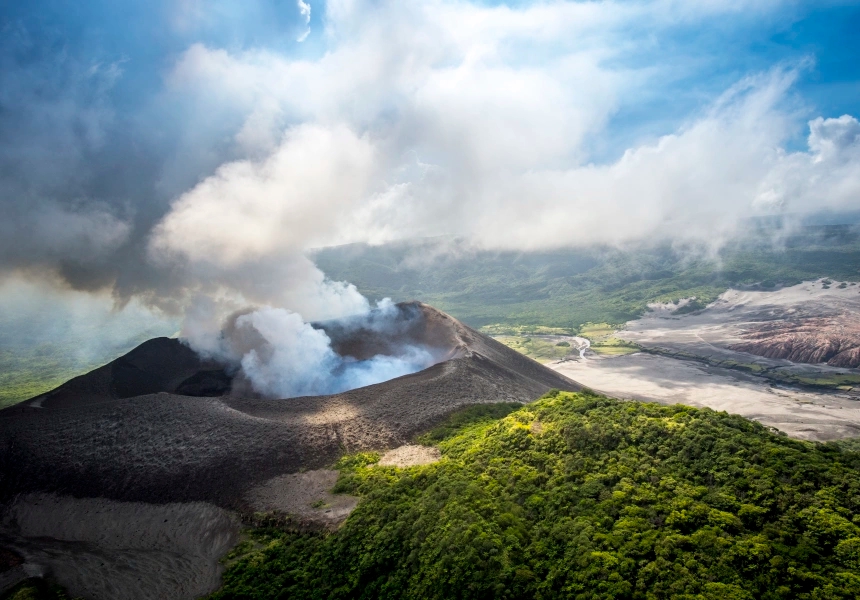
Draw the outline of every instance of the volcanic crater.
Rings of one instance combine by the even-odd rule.
[[[265,398],[253,393],[241,376],[214,360],[201,358],[178,339],[154,338],[106,365],[29,401],[0,411],[0,500],[3,504],[0,543],[24,558],[29,569],[50,573],[74,594],[94,598],[196,597],[214,589],[220,580],[220,557],[238,538],[239,522],[235,515],[247,515],[261,508],[254,505],[255,492],[283,475],[327,467],[343,454],[365,449],[384,450],[403,446],[455,410],[470,404],[534,400],[550,389],[578,390],[580,385],[423,303],[397,304],[398,327],[384,331],[343,326],[336,322],[315,324],[325,330],[338,354],[360,360],[410,343],[430,348],[439,362],[419,372],[339,394],[282,399]],[[146,533],[141,533],[135,514],[146,521]],[[182,576],[183,571],[196,573],[190,581]],[[111,526],[109,539],[98,533]],[[77,520],[74,528],[68,525],[69,514]]]

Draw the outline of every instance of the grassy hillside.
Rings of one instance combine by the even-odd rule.
[[[376,299],[388,296],[396,300],[421,299],[476,327],[497,324],[551,326],[575,332],[584,323],[620,324],[641,315],[649,302],[697,297],[690,309],[702,306],[731,286],[756,286],[763,289],[823,277],[839,280],[860,280],[860,238],[855,231],[846,227],[809,227],[775,247],[767,237],[751,237],[724,247],[717,256],[709,257],[665,245],[632,247],[624,250],[593,247],[579,249],[529,253],[473,251],[449,240],[379,246],[352,245],[318,250],[313,259],[330,278],[353,282],[364,294]]]
[[[53,388],[97,365],[82,364],[78,361],[69,359],[61,352],[50,346],[41,346],[33,349],[0,350],[0,409],[37,395]]]
[[[342,460],[338,491],[360,495],[363,500],[341,528],[333,534],[291,532],[272,527],[258,530],[233,553],[223,589],[211,599],[330,598],[452,599],[478,598],[679,599],[696,600],[755,599],[831,599],[860,597],[860,456],[837,445],[820,445],[788,439],[740,417],[679,406],[619,402],[589,394],[553,393],[523,408],[470,409],[422,439],[439,445],[444,457],[436,464],[404,469],[375,466],[373,453]]]

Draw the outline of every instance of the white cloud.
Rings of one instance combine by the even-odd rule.
[[[348,213],[368,192],[375,167],[375,150],[370,142],[342,126],[299,125],[288,130],[278,148],[263,161],[241,160],[222,165],[215,173],[179,198],[153,234],[152,249],[157,254],[179,254],[196,263],[204,262],[231,267],[280,253],[297,253],[320,239]]]
[[[307,27],[305,29],[297,38],[297,42],[302,43],[310,33],[310,29],[309,25],[311,17],[311,8],[310,4],[305,2],[302,0],[297,0],[297,5],[300,15],[304,19],[304,23]]]
[[[191,47],[178,62],[170,79],[177,93],[195,93],[243,109],[247,117],[235,140],[240,151],[265,157],[230,162],[181,197],[156,230],[151,246],[156,255],[170,254],[227,271],[297,255],[310,246],[351,241],[376,241],[443,233],[465,234],[486,247],[540,248],[596,242],[620,243],[651,236],[704,239],[719,243],[746,217],[776,211],[803,212],[860,207],[860,158],[855,117],[817,118],[809,122],[808,150],[791,151],[786,146],[804,126],[804,112],[790,99],[799,66],[746,77],[687,120],[677,131],[639,143],[608,164],[591,164],[588,151],[624,100],[660,85],[661,65],[625,68],[644,40],[631,38],[631,30],[661,32],[683,23],[702,22],[727,14],[746,19],[763,19],[779,2],[553,2],[515,9],[436,0],[417,3],[336,1],[326,5],[328,51],[316,59],[298,59],[260,50],[232,53],[199,45]],[[287,127],[283,141],[273,144],[270,132]]]
[[[810,122],[809,148],[815,155],[815,163],[836,159],[836,160],[855,159],[860,148],[860,122],[855,118],[849,115],[844,115],[838,118],[832,118],[826,119],[819,117]]]

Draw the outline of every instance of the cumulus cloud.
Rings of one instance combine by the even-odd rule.
[[[414,2],[331,0],[325,4],[321,35],[298,48],[291,31],[309,32],[311,6],[302,0],[286,8],[264,0],[243,4],[221,0],[209,6],[193,1],[179,3],[164,34],[176,36],[151,71],[134,78],[140,63],[116,53],[98,59],[50,52],[32,63],[25,34],[4,36],[0,151],[4,220],[0,222],[5,270],[59,272],[78,287],[112,286],[119,299],[136,296],[179,312],[208,295],[222,314],[249,304],[287,307],[312,320],[360,310],[366,302],[349,284],[328,281],[303,255],[309,247],[356,241],[381,242],[424,235],[458,233],[482,247],[527,249],[661,237],[720,240],[732,235],[741,220],[753,215],[858,208],[858,146],[856,116],[818,115],[797,99],[795,83],[811,62],[787,63],[743,77],[725,90],[697,89],[684,104],[674,102],[713,59],[713,51],[689,43],[700,27],[777,29],[797,4],[779,0],[583,2],[527,3],[516,7],[448,0]],[[627,138],[618,111],[640,106],[641,97],[671,105],[673,114]],[[597,156],[595,150],[621,138],[627,143]],[[3,32],[25,31],[13,22]],[[797,147],[806,129],[807,147]]]
[[[363,188],[348,197],[332,192],[328,202],[312,201],[296,239],[313,237],[318,244],[354,241],[379,242],[418,235],[460,233],[483,247],[531,249],[593,243],[620,243],[652,237],[704,240],[717,245],[737,231],[738,224],[753,215],[851,208],[860,205],[859,170],[853,116],[809,121],[808,149],[790,152],[786,146],[803,125],[801,108],[793,98],[793,85],[808,65],[784,66],[746,77],[681,122],[678,129],[626,149],[616,160],[597,164],[589,161],[589,140],[604,133],[616,107],[641,89],[638,75],[605,66],[622,52],[593,37],[594,27],[604,32],[630,26],[631,19],[646,19],[658,27],[673,19],[694,19],[743,8],[743,3],[709,3],[682,9],[678,4],[542,4],[518,10],[439,2],[408,6],[387,4],[368,18],[355,2],[339,2],[328,5],[329,38],[337,40],[333,50],[313,62],[261,51],[234,54],[197,45],[180,60],[176,69],[187,84],[218,90],[253,108],[264,102],[276,103],[285,119],[344,129],[347,137],[362,139],[373,162]],[[272,221],[288,225],[272,213],[261,212],[235,228],[216,228],[218,243],[247,252],[242,231],[259,231],[260,255],[274,249],[265,240]],[[191,222],[200,218],[183,196],[165,222],[184,212]],[[254,191],[271,177],[258,174],[241,179],[241,188]],[[517,53],[528,38],[530,48],[541,60],[523,60]],[[207,181],[189,194],[206,194]],[[238,189],[227,202],[241,203]],[[268,160],[285,152],[282,144]],[[331,163],[342,159],[332,152]]]
[[[319,240],[320,233],[326,233],[368,193],[375,169],[375,149],[367,138],[359,137],[344,126],[324,127],[317,125],[303,124],[288,130],[278,148],[262,161],[242,160],[223,164],[215,173],[181,196],[154,231],[152,244],[153,252],[159,254],[177,253],[194,263],[205,262],[230,267],[246,262],[264,259],[274,254],[297,254]]]

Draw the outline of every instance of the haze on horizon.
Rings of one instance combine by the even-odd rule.
[[[92,1],[75,7],[46,1],[6,4],[0,11],[0,207],[0,305],[20,307],[22,316],[41,301],[73,313],[86,293],[144,313],[180,315],[207,302],[283,306],[312,319],[332,318],[368,305],[349,284],[329,281],[304,255],[312,247],[351,242],[375,243],[442,234],[462,236],[477,248],[532,250],[598,243],[619,245],[651,238],[716,248],[751,217],[779,215],[794,217],[860,210],[860,67],[857,62],[860,3],[759,0],[561,2],[369,1],[176,0],[153,3]]]

